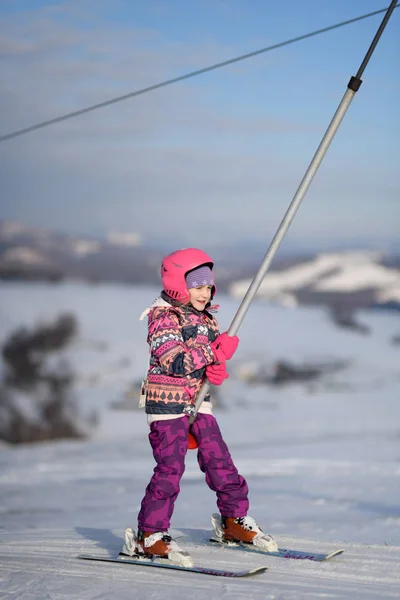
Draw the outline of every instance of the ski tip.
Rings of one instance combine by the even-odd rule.
[[[326,555],[326,559],[324,560],[329,560],[329,559],[339,555],[345,552],[345,550],[344,549],[340,549],[335,551],[334,551]]]
[[[253,569],[249,570],[249,575],[258,574],[262,573],[268,570],[268,566],[260,566],[262,567],[257,567]]]

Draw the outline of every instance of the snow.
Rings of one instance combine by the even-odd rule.
[[[328,277],[314,285],[314,289],[321,291],[353,291],[364,288],[380,286],[388,286],[400,282],[400,272],[387,268],[377,264],[366,264],[358,266],[357,270],[351,267],[343,268],[340,274]]]
[[[269,272],[264,279],[258,291],[258,296],[273,299],[283,304],[288,295],[284,292],[295,291],[300,288],[308,286],[316,291],[323,292],[352,292],[376,287],[378,296],[384,297],[389,289],[396,287],[397,292],[400,285],[400,273],[398,269],[392,269],[381,265],[377,262],[382,258],[381,253],[370,251],[348,251],[337,253],[323,253],[317,256],[313,260],[276,272]],[[247,290],[251,282],[250,280],[236,282],[231,286],[230,291],[234,297],[241,298]],[[294,299],[289,302],[294,305]]]
[[[383,290],[377,294],[377,301],[382,303],[387,302],[393,301],[394,302],[400,302],[400,284],[398,284]]]
[[[101,249],[101,243],[93,240],[77,239],[79,240],[73,240],[70,242],[72,250],[76,255],[84,257],[85,256],[98,253]]]
[[[141,237],[139,233],[135,232],[123,232],[111,230],[107,235],[106,238],[108,242],[113,245],[118,246],[135,247],[141,244]]]
[[[274,599],[363,599],[400,598],[400,374],[399,347],[391,344],[392,336],[400,331],[398,314],[362,311],[357,318],[371,328],[370,336],[335,327],[323,309],[286,309],[255,300],[239,332],[241,344],[230,366],[231,377],[221,388],[222,406],[215,412],[234,459],[250,487],[251,515],[278,540],[280,546],[313,551],[329,551],[344,547],[344,554],[326,563],[284,560],[203,545],[211,531],[210,514],[216,511],[215,498],[198,467],[195,452],[190,452],[172,523],[172,531],[198,564],[222,569],[269,565],[268,572],[250,579],[233,580],[169,571],[79,561],[78,553],[109,555],[120,551],[124,527],[136,527],[136,514],[154,465],[148,441],[145,415],[140,410],[111,410],[110,403],[123,398],[133,381],[142,377],[147,364],[146,329],[139,316],[157,294],[158,289],[64,283],[59,285],[4,283],[0,288],[0,343],[17,326],[53,319],[63,311],[75,312],[80,328],[78,338],[64,354],[78,374],[76,392],[83,410],[99,409],[100,426],[91,440],[58,442],[16,447],[0,446],[0,557],[1,597],[10,600],[32,600],[78,598],[82,600],[172,598],[176,600],[225,598]],[[348,368],[312,383],[282,387],[250,386],[239,378],[240,365],[248,361],[271,362],[279,357],[299,363],[329,359],[350,361]],[[221,327],[226,330],[238,307],[237,300],[219,296]]]
[[[14,238],[16,236],[23,234],[27,232],[38,231],[36,228],[29,227],[19,222],[9,221],[0,221],[0,233],[3,238],[10,239]]]
[[[21,246],[19,247],[14,247],[7,250],[3,253],[2,258],[3,262],[18,262],[33,265],[48,265],[52,263],[43,255],[35,250],[30,249],[32,248],[26,247]]]

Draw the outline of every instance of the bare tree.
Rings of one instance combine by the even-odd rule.
[[[74,376],[67,360],[60,355],[76,336],[78,327],[75,315],[65,314],[60,316],[52,323],[39,324],[32,330],[22,327],[12,333],[5,342],[1,350],[4,366],[3,380],[0,384],[0,439],[15,444],[65,438],[85,438],[85,427],[81,425],[73,392]],[[52,359],[48,361],[50,354]]]

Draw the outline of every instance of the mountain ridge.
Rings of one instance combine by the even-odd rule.
[[[29,226],[16,222],[0,221],[0,280],[34,280],[59,281],[64,279],[81,280],[93,283],[103,282],[129,284],[159,284],[159,267],[163,255],[169,251],[142,241],[139,233],[131,232],[122,233],[112,232],[103,238],[68,234]],[[355,309],[376,307],[400,309],[400,256],[369,249],[359,250],[341,250],[277,255],[258,291],[257,298],[287,306],[308,305],[327,305],[336,311],[347,311]],[[243,297],[260,265],[264,253],[253,244],[248,248],[221,244],[213,249],[206,247],[215,260],[218,289],[238,298]]]

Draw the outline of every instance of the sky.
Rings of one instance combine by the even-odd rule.
[[[111,230],[140,232],[146,243],[167,242],[178,246],[257,242],[269,244],[341,100],[351,75],[355,75],[382,19],[382,14],[63,122],[41,130],[0,143],[0,218],[22,221],[30,225],[93,236],[102,235]],[[287,0],[188,0],[133,2],[127,0],[1,1],[0,13],[0,135],[97,103],[387,6],[377,0]],[[399,244],[400,207],[399,126],[400,74],[397,67],[400,45],[400,9],[395,10],[365,72],[361,89],[356,95],[282,245],[300,248],[359,245],[389,249]]]

